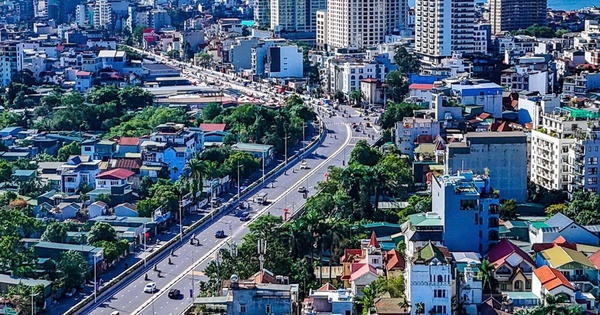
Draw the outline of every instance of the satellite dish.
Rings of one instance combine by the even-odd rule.
[[[237,274],[236,276],[235,274],[231,276],[230,279],[231,283],[237,283],[239,282],[239,278]]]

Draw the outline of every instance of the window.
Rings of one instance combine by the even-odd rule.
[[[241,304],[240,307],[240,313],[246,313],[246,306],[245,304]]]
[[[500,286],[500,290],[502,291],[506,291],[507,289],[507,284],[505,283],[501,283]]]
[[[596,167],[589,167],[587,170],[588,175],[594,175],[598,174],[598,168]]]
[[[436,307],[435,305],[435,310],[436,314],[445,314],[446,312],[446,306],[442,305],[437,305]]]
[[[437,289],[439,290],[434,290],[434,297],[437,298],[445,298],[446,296],[446,292],[445,290]]]
[[[86,147],[88,146],[84,147],[84,151],[88,152],[91,151],[91,147]]]
[[[266,313],[269,314],[271,313],[271,307],[268,303],[266,306]]]
[[[588,164],[590,165],[594,165],[598,164],[598,158],[596,157],[592,157],[588,158]]]
[[[590,185],[596,185],[598,182],[598,178],[596,177],[591,177],[587,178],[587,184]]]
[[[374,264],[379,264],[379,259],[373,259],[372,262]]]

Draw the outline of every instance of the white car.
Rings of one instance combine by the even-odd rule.
[[[145,284],[144,291],[146,293],[154,293],[156,290],[156,283],[152,282]]]

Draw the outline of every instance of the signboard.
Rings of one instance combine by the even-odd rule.
[[[145,42],[150,43],[155,43],[156,39],[154,29],[152,28],[145,28],[143,31],[143,38]]]

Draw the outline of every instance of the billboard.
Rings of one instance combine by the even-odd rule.
[[[154,29],[152,28],[145,28],[143,31],[143,38],[145,42],[150,43],[155,43],[156,39]]]

